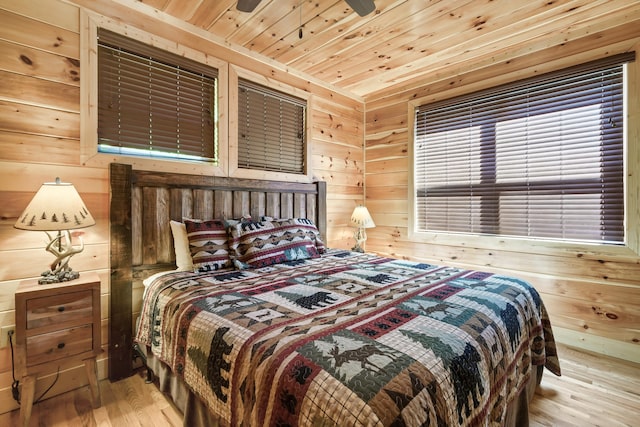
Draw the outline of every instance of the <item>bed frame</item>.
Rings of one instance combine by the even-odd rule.
[[[133,324],[132,285],[134,281],[143,279],[156,271],[175,269],[175,258],[169,221],[190,218],[205,220],[216,218],[237,218],[248,215],[254,218],[265,216],[285,218],[304,217],[313,220],[326,243],[326,183],[321,181],[313,183],[299,183],[193,175],[135,170],[129,165],[115,163],[110,165],[110,286],[108,372],[111,382],[133,375]]]

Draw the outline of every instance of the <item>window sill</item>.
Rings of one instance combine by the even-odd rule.
[[[552,240],[537,238],[525,238],[442,232],[410,232],[408,238],[411,242],[428,244],[461,247],[466,247],[491,251],[505,251],[525,253],[532,253],[550,255],[561,255],[565,256],[568,254],[580,256],[582,255],[616,257],[630,257],[637,258],[638,253],[625,244],[606,244]]]

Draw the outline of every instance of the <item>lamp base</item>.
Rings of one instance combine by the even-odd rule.
[[[42,273],[41,276],[38,280],[38,284],[49,284],[70,281],[79,278],[80,273],[72,270],[66,270],[55,272],[50,270]]]
[[[74,254],[83,252],[84,244],[81,236],[78,237],[81,245],[75,246],[72,243],[72,238],[70,230],[62,230],[57,232],[57,235],[51,235],[45,231],[50,240],[45,249],[57,258],[51,265],[49,270],[42,273],[41,277],[38,281],[39,284],[46,284],[62,282],[78,279],[81,273],[73,271],[69,265],[69,261]]]
[[[355,252],[365,253],[363,248],[364,244],[365,243],[367,238],[366,234],[365,229],[360,227],[355,231],[354,235],[354,239],[356,242],[354,246],[351,250]]]

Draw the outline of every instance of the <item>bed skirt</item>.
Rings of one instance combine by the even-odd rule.
[[[202,426],[216,427],[220,425],[219,420],[208,410],[206,406],[184,383],[181,378],[173,374],[171,370],[145,347],[136,347],[146,362],[147,369],[151,370],[158,383],[159,389],[173,400],[174,404],[183,413],[183,425],[191,427]],[[540,384],[544,370],[544,366],[532,366],[532,375],[527,385],[521,392],[508,406],[504,427],[527,427],[529,423],[529,404],[535,393],[536,388]]]

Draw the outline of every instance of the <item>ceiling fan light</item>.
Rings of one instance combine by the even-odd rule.
[[[375,4],[373,0],[345,0],[348,5],[360,16],[365,16],[375,10]]]
[[[243,12],[253,12],[253,11],[257,6],[260,2],[262,0],[238,0],[236,8],[240,11]]]

